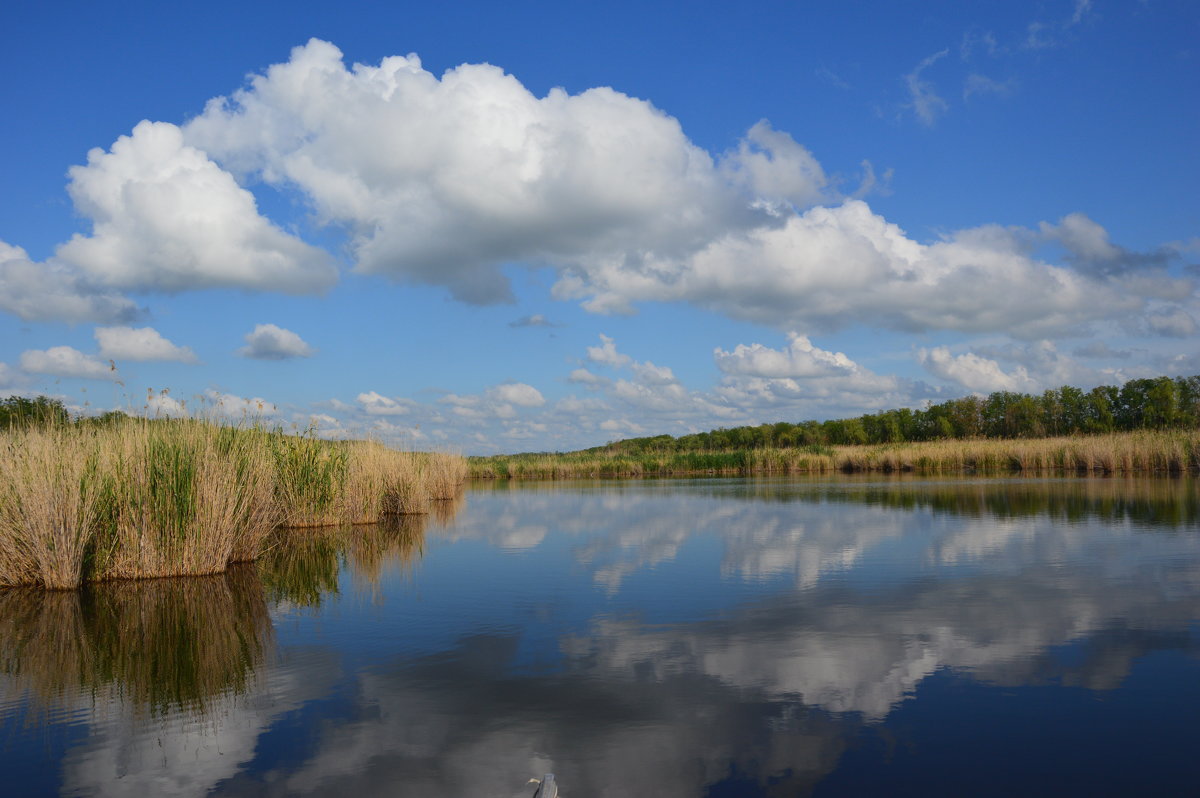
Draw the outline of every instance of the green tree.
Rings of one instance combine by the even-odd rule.
[[[49,426],[59,424],[66,424],[70,422],[70,416],[62,401],[45,396],[40,396],[33,398],[11,396],[0,401],[0,428],[9,429],[24,426]]]

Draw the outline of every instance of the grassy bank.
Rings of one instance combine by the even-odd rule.
[[[977,439],[830,447],[759,448],[730,451],[616,453],[603,451],[501,456],[469,459],[472,478],[555,479],[594,477],[717,474],[733,475],[764,474],[909,471],[933,474],[976,473],[1096,473],[1100,474],[1177,473],[1200,470],[1200,430],[1174,430],[1031,439]]]
[[[12,430],[0,434],[0,586],[30,584],[65,590],[93,580],[209,574],[224,571],[230,563],[257,559],[274,528],[373,523],[391,516],[427,513],[459,491],[468,473],[464,459],[453,455],[399,452],[369,441],[335,442],[256,428],[233,428],[192,420],[154,421],[132,419],[108,426],[62,425]]]

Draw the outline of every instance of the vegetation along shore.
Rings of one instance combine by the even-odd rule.
[[[193,419],[153,420],[116,416],[70,421],[60,406],[50,400],[5,400],[0,425],[0,587],[27,584],[67,590],[93,580],[210,574],[224,571],[231,563],[255,560],[271,546],[276,529],[374,523],[389,517],[429,513],[437,502],[456,498],[467,475],[466,461],[456,454],[399,452],[372,441],[326,441],[311,433],[295,435],[254,426],[230,427]]]
[[[630,439],[569,453],[533,453],[470,459],[471,475],[476,478],[562,479],[575,477],[692,474],[812,473],[873,471],[960,472],[1175,473],[1200,470],[1200,376],[1130,380],[1121,386],[1100,386],[1088,391],[1068,386],[1033,395],[1005,391],[950,400],[921,410],[895,409],[848,419],[769,424],[716,430],[677,437],[666,435]]]

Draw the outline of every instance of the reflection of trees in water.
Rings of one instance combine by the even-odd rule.
[[[798,493],[784,483],[749,480],[747,494],[757,499],[790,501],[801,500],[871,504],[900,509],[926,509],[965,517],[1006,519],[1044,516],[1057,521],[1078,522],[1092,519],[1114,523],[1129,521],[1160,527],[1174,527],[1195,524],[1200,515],[1200,496],[1195,479],[1188,477],[1133,478],[1109,477],[1023,480],[1019,478],[979,480],[931,481],[901,478],[885,481],[832,480],[798,485],[816,488],[812,493]]]
[[[81,689],[130,706],[137,713],[166,714],[178,710],[203,711],[210,700],[227,693],[242,694],[250,689],[256,673],[273,647],[273,632],[263,590],[253,568],[238,566],[221,575],[99,583],[74,592],[19,589],[0,591],[0,649],[6,689],[29,693],[45,701],[55,701]]]
[[[390,567],[411,568],[423,553],[427,515],[403,515],[389,517],[376,524],[277,531],[257,565],[269,599],[273,603],[286,602],[296,606],[319,607],[325,595],[339,593],[339,577],[343,567],[350,566],[356,579],[373,590],[377,589],[384,569]],[[440,501],[431,503],[435,509],[445,505],[453,505],[438,511],[452,515],[461,505],[461,499],[456,502]]]
[[[677,494],[682,488],[688,496],[748,500],[772,503],[833,503],[877,505],[897,509],[930,510],[974,518],[1017,518],[1044,515],[1050,519],[1074,522],[1092,519],[1117,523],[1128,521],[1165,528],[1196,524],[1200,514],[1200,485],[1193,476],[1161,477],[1072,477],[1053,479],[1011,477],[965,478],[941,480],[902,474],[887,476],[857,475],[639,480],[598,480],[551,483],[505,481],[476,483],[474,489],[481,492],[544,493],[563,492],[641,496]]]

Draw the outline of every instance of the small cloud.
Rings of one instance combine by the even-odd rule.
[[[99,354],[101,358],[109,358],[119,360],[148,361],[173,361],[187,363],[198,362],[195,353],[188,347],[177,346],[164,337],[152,327],[134,328],[123,326],[97,327],[93,333],[100,347]]]
[[[587,385],[596,385],[605,384],[610,381],[583,368],[577,368],[571,372],[567,379],[569,382]]]
[[[549,320],[542,314],[532,314],[510,322],[509,326],[513,328],[534,327],[544,327],[548,328],[561,327],[561,324]]]
[[[670,367],[656,365],[650,361],[634,363],[633,370],[639,382],[645,385],[671,385],[679,382]]]
[[[815,70],[815,75],[822,80],[839,89],[848,90],[852,88],[850,84],[838,75],[827,68],[823,66]]]
[[[494,398],[502,402],[524,407],[537,407],[545,404],[545,397],[535,388],[525,383],[508,383],[496,386],[489,390],[489,394]]]
[[[989,56],[994,57],[1000,52],[1000,48],[992,32],[978,33],[974,31],[969,31],[964,34],[960,44],[960,56],[963,61],[969,61],[977,50],[981,49]]]
[[[232,394],[220,392],[214,389],[208,389],[203,396],[209,407],[217,413],[228,418],[236,418],[272,416],[278,412],[276,405],[260,397],[245,398]]]
[[[40,374],[87,379],[115,380],[117,376],[115,366],[110,363],[106,363],[94,356],[85,354],[69,346],[58,346],[45,350],[26,350],[20,357],[20,366],[25,372]]]
[[[295,333],[272,324],[259,324],[245,338],[247,345],[237,350],[237,354],[243,357],[266,360],[279,360],[303,357],[311,357],[316,351]]]
[[[1078,25],[1091,10],[1092,0],[1075,0],[1075,5],[1072,17],[1068,25]]]
[[[877,176],[872,163],[865,159],[861,162],[862,176],[859,187],[849,196],[855,199],[861,199],[872,194],[877,194],[883,196],[888,196],[892,193],[891,182],[894,176],[894,169],[890,167],[883,172],[882,176]]]
[[[974,95],[980,95],[991,94],[999,96],[1009,96],[1013,91],[1016,85],[1012,80],[1001,82],[977,73],[970,73],[964,82],[963,95],[964,102]]]
[[[355,398],[366,414],[379,416],[390,415],[405,415],[411,411],[411,403],[398,401],[372,391],[360,394]]]
[[[724,374],[766,378],[802,378],[823,377],[849,374],[858,370],[858,366],[843,353],[826,351],[812,345],[807,336],[792,332],[788,336],[788,346],[782,350],[773,349],[757,343],[747,346],[740,343],[731,353],[719,348],[714,349],[714,362]]]
[[[632,358],[616,350],[614,339],[601,333],[601,346],[587,347],[587,357],[589,361],[616,368],[625,366],[632,362]]]
[[[922,60],[913,71],[903,76],[910,95],[910,102],[907,107],[911,108],[921,123],[930,128],[939,116],[949,108],[947,102],[936,93],[933,84],[921,78],[921,73],[949,53],[949,49],[944,49]]]

